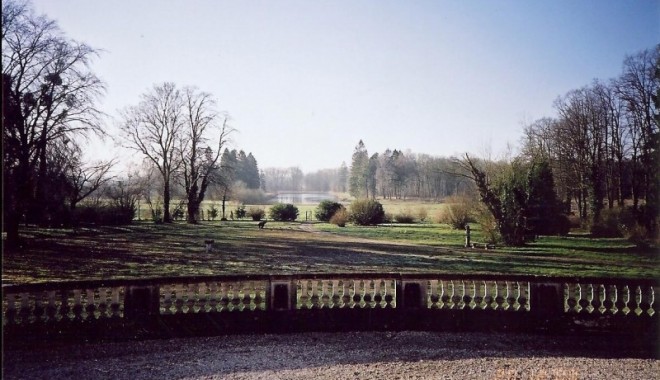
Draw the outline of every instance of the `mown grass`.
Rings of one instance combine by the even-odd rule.
[[[658,250],[640,250],[622,239],[591,239],[584,236],[546,237],[520,248],[498,247],[494,250],[464,249],[464,233],[439,224],[396,224],[373,227],[350,226],[343,228],[324,223],[295,223],[268,222],[265,229],[259,230],[253,221],[217,222],[190,225],[182,223],[160,225],[144,222],[125,227],[110,227],[67,229],[24,228],[21,232],[25,245],[21,250],[3,250],[3,282],[21,283],[83,279],[127,278],[226,274],[265,273],[363,272],[423,272],[481,274],[489,273],[587,277],[591,276],[653,278],[660,276]],[[204,244],[205,239],[215,239],[214,252],[206,253]],[[474,241],[481,241],[481,232],[475,226],[472,236]]]

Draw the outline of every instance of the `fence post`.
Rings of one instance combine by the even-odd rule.
[[[466,248],[470,247],[471,243],[470,228],[471,227],[467,224],[466,223],[465,229],[466,233],[465,238],[465,248]]]

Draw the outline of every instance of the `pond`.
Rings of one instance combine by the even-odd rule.
[[[303,204],[317,204],[324,200],[338,201],[338,197],[332,193],[322,192],[280,192],[274,199],[274,201],[280,203]]]

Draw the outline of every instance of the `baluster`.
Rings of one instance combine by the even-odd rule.
[[[187,313],[195,313],[196,311],[195,309],[198,290],[198,284],[188,284],[185,294],[186,298],[185,308]]]
[[[506,311],[508,311],[511,309],[513,302],[512,298],[510,296],[510,285],[511,285],[509,281],[505,281],[504,285],[505,287],[505,293],[503,297],[502,296],[503,301],[501,305],[502,309]]]
[[[472,298],[469,294],[467,286],[466,288],[465,280],[461,280],[461,295],[462,293],[461,302],[461,309],[470,309],[470,304],[472,300]]]
[[[3,319],[3,325],[6,321],[7,324],[13,324],[17,323],[16,318],[17,313],[16,306],[16,295],[13,293],[6,294],[7,300],[7,309],[5,315]]]
[[[642,290],[640,286],[637,286],[635,290],[635,298],[634,296],[635,304],[635,308],[631,311],[637,316],[642,315],[643,311],[641,307],[642,299]]]
[[[320,303],[320,299],[318,289],[318,282],[320,281],[315,279],[311,281],[311,304],[312,302],[311,308],[314,309],[318,309],[321,307]]]
[[[438,283],[440,287],[439,289],[440,309],[449,309],[449,302],[450,298],[448,294],[448,291],[445,286],[445,281],[440,279]]]
[[[520,283],[521,282],[515,282],[515,287],[516,293],[514,298],[514,302],[512,305],[512,310],[516,311],[520,310],[521,307],[520,300],[522,292],[522,287]]]
[[[381,288],[383,281],[384,280],[379,279],[378,280],[374,280],[374,286],[373,307],[376,308],[382,308],[383,306],[384,305],[380,303],[383,301],[383,297],[381,292]]]
[[[307,309],[308,307],[308,292],[307,287],[308,281],[306,280],[299,280],[298,282],[299,296],[299,300],[298,304],[301,309]]]
[[[254,281],[249,281],[245,284],[243,300],[244,310],[246,309],[249,311],[254,310],[255,307],[253,303],[254,297],[253,295],[256,291],[255,285]]]
[[[324,309],[330,308],[330,302],[329,304],[330,298],[328,289],[329,281],[330,280],[322,280],[321,285],[321,293],[320,298],[321,304],[321,308],[326,308]]]
[[[585,284],[583,288],[582,297],[580,300],[581,313],[584,314],[589,314],[591,311],[591,303],[592,299],[590,299],[591,289],[592,291],[592,285],[590,284]]]
[[[165,285],[161,287],[161,291],[163,294],[163,301],[162,301],[164,306],[162,311],[160,311],[164,314],[173,314],[172,305],[173,304],[172,299],[172,288],[170,284],[165,284]]]
[[[461,299],[458,295],[456,291],[456,286],[453,280],[451,280],[450,283],[451,287],[450,298],[451,301],[450,306],[451,309],[458,309],[459,307],[459,303]]]
[[[100,318],[108,318],[109,316],[108,314],[110,302],[111,290],[110,288],[101,288],[100,291],[100,297],[101,295],[100,301],[98,305],[99,315]]]
[[[343,308],[350,307],[351,298],[350,295],[350,288],[346,285],[348,285],[348,280],[342,280],[342,290],[341,292],[342,296],[341,298],[342,302],[341,307]]]
[[[73,289],[74,301],[73,309],[74,319],[78,321],[82,319],[82,314],[83,308],[81,302],[81,290],[77,289]]]
[[[595,309],[598,313],[599,314],[604,314],[605,310],[604,304],[605,298],[605,289],[603,284],[599,284],[598,286],[597,295],[594,305]]]
[[[477,289],[477,285],[476,283],[473,279],[470,286],[472,290],[472,295],[466,297],[470,299],[466,301],[467,306],[468,304],[469,309],[474,310],[477,304],[476,305]]]
[[[527,282],[526,296],[522,296],[519,300],[520,305],[522,306],[524,310],[529,311],[531,310],[531,305],[529,301],[531,297],[531,282]]]
[[[55,301],[56,291],[49,291],[47,292],[48,298],[48,303],[46,307],[46,312],[47,320],[52,322],[56,321],[55,316],[56,318],[57,312],[57,307]]]
[[[631,310],[629,307],[630,298],[631,298],[630,294],[630,290],[628,286],[626,284],[622,290],[622,298],[623,306],[621,310],[625,316],[629,314]]]
[[[35,294],[34,299],[35,297],[34,307],[31,318],[33,318],[35,322],[41,322],[42,320],[42,316],[44,315],[45,309],[42,302],[43,293],[41,294]]]
[[[364,308],[366,304],[365,300],[366,290],[367,285],[366,284],[364,280],[360,280],[358,283],[359,289],[359,294],[358,292],[359,298],[359,305],[357,305],[361,308]]]
[[[438,280],[430,280],[430,295],[429,300],[430,304],[430,308],[435,309],[436,309],[440,306],[438,304],[440,300],[440,298],[438,294]]]
[[[610,315],[614,315],[614,286],[610,285],[603,285],[603,290],[604,298],[602,304],[603,310],[604,308],[603,314]]]
[[[655,301],[655,295],[654,288],[655,287],[651,286],[649,288],[649,305],[648,312],[649,316],[654,316],[655,312],[656,313],[654,305]]]
[[[97,309],[95,301],[95,291],[92,289],[86,289],[86,298],[85,305],[84,310],[85,308],[85,319],[92,320],[96,317],[95,313]]]
[[[500,283],[496,281],[494,281],[494,290],[493,299],[491,303],[491,306],[493,310],[501,310],[502,302],[503,304],[503,299],[499,294]]]
[[[475,304],[474,309],[478,309],[483,310],[483,302],[484,296],[482,293],[482,284],[483,284],[485,288],[485,281],[483,282],[475,282],[475,293],[474,302]]]
[[[31,311],[31,307],[29,301],[29,293],[20,293],[20,299],[21,299],[19,312],[18,314],[20,318],[20,322],[18,323],[24,324],[24,325],[30,322],[29,319],[32,312]]]
[[[339,284],[339,280],[334,279],[332,282],[331,293],[330,308],[339,308],[340,306],[341,300]]]
[[[227,283],[221,281],[220,286],[220,292],[219,311],[229,311],[229,307],[230,303],[228,292],[228,287]]]
[[[180,284],[175,284],[174,287],[174,292],[175,298],[174,302],[175,310],[174,314],[180,314],[184,313],[184,285]]]
[[[564,307],[564,312],[571,312],[571,307],[569,303],[569,301],[571,298],[570,284],[566,283],[565,282],[562,286],[563,291]]]

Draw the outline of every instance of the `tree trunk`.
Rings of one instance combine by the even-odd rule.
[[[166,180],[165,182],[163,194],[163,222],[166,223],[172,223],[172,218],[170,212],[170,190],[169,181]]]
[[[187,222],[191,224],[197,224],[197,216],[199,212],[200,208],[200,202],[197,200],[191,200],[189,197],[187,208]]]

